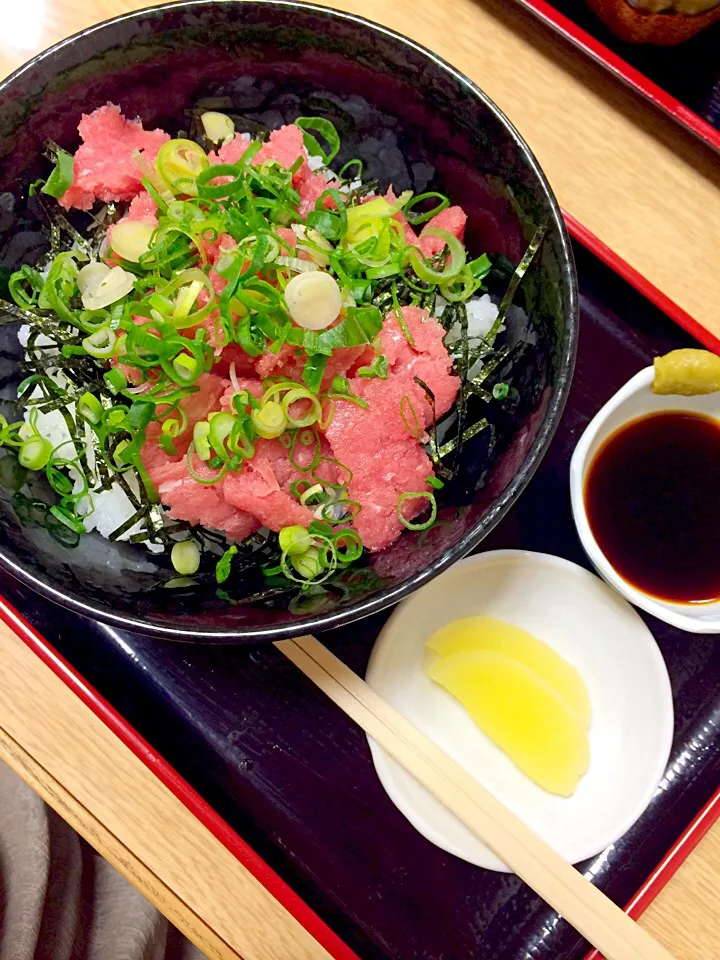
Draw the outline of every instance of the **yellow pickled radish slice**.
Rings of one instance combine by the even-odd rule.
[[[709,351],[691,348],[683,348],[654,359],[654,379],[651,390],[656,394],[691,396],[712,393],[720,390],[720,357]]]
[[[329,274],[318,270],[297,275],[290,280],[285,289],[285,300],[292,319],[299,326],[309,330],[317,330],[326,329],[338,316],[342,307],[342,298],[340,289],[335,279]]]
[[[510,757],[519,769],[545,790],[566,797],[572,795],[589,766],[590,754],[587,732],[567,703],[546,683],[520,662],[497,652],[486,650],[458,652],[436,660],[428,668],[428,676],[460,701],[476,724]]]
[[[147,253],[150,247],[150,241],[157,227],[152,223],[140,221],[121,221],[112,228],[110,244],[112,250],[125,260],[132,262],[138,262],[143,254]]]
[[[426,643],[426,648],[442,657],[470,650],[487,650],[503,654],[520,662],[548,684],[564,699],[584,727],[589,727],[591,722],[591,705],[585,684],[579,672],[552,648],[521,628],[497,618],[486,616],[475,616],[452,621],[434,633]]]

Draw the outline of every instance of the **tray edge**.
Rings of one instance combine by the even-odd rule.
[[[515,2],[582,51],[650,102],[715,150],[720,152],[720,132],[698,114],[669,93],[610,49],[553,7],[547,0],[515,0]]]
[[[562,212],[570,235],[627,282],[677,324],[713,352],[720,354],[720,338],[705,327],[691,315],[672,300],[662,291],[600,239],[571,214],[564,210]]]
[[[255,851],[180,775],[83,677],[69,662],[4,599],[0,596],[0,618],[55,674],[163,783],[264,886],[336,960],[360,960],[347,945]],[[623,910],[635,920],[648,908],[707,833],[720,819],[720,787],[670,847],[667,853]],[[593,949],[584,960],[602,960],[602,956]]]
[[[105,725],[180,801],[308,932],[335,960],[361,960],[358,956],[256,852],[138,732],[115,708],[98,693],[70,663],[0,595],[0,618],[13,632]]]

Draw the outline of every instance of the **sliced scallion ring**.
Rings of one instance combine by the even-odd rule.
[[[174,193],[194,196],[198,196],[197,177],[210,166],[209,158],[203,149],[193,141],[182,139],[173,139],[163,144],[158,153],[156,167],[159,174]]]
[[[177,543],[172,547],[171,554],[171,561],[175,570],[180,574],[184,576],[191,576],[196,573],[199,568],[201,556],[200,551],[196,543],[192,540],[188,540]]]
[[[427,529],[435,522],[437,515],[437,505],[434,493],[430,492],[405,492],[400,495],[397,505],[397,516],[401,523],[409,530],[418,531]],[[419,523],[406,519],[403,513],[403,507],[405,503],[418,499],[423,499],[427,500],[430,507],[430,516],[426,521]]]
[[[288,426],[288,418],[281,404],[273,400],[269,400],[258,409],[252,411],[251,418],[253,425],[259,436],[265,439],[273,439],[281,435]]]
[[[458,276],[466,263],[466,251],[461,241],[451,233],[443,229],[429,227],[424,231],[423,236],[434,236],[443,240],[449,251],[448,261],[442,270],[438,270],[431,266],[428,261],[416,247],[410,246],[406,248],[404,256],[405,263],[409,264],[419,279],[428,283],[442,284]]]
[[[18,455],[18,461],[21,467],[31,470],[42,470],[47,464],[53,452],[53,447],[50,441],[36,433],[35,435],[24,441],[20,447]]]

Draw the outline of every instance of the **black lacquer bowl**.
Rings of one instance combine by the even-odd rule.
[[[0,84],[0,296],[10,270],[39,258],[47,248],[36,204],[27,198],[27,184],[48,170],[41,153],[48,139],[74,150],[79,116],[109,101],[120,104],[125,114],[174,133],[188,127],[185,111],[202,98],[217,96],[228,111],[246,118],[249,126],[276,127],[301,115],[327,115],[341,132],[343,147],[338,163],[359,155],[365,162],[365,174],[397,189],[440,189],[465,208],[469,217],[466,239],[472,255],[494,254],[496,295],[540,224],[548,226],[544,243],[518,294],[504,334],[513,358],[496,373],[514,387],[507,402],[487,406],[491,426],[463,447],[458,477],[440,500],[441,525],[424,534],[409,533],[327,593],[257,597],[263,579],[254,571],[229,600],[219,597],[212,579],[182,589],[168,589],[169,560],[157,561],[141,547],[109,542],[93,532],[72,549],[61,546],[44,528],[20,526],[9,489],[0,488],[1,529],[0,560],[4,568],[47,597],[99,620],[171,639],[225,642],[271,639],[339,625],[381,609],[404,597],[476,546],[497,523],[525,487],[546,450],[565,403],[573,367],[578,325],[576,284],[571,249],[555,198],[529,149],[503,115],[477,87],[437,57],[400,36],[358,18],[301,3],[198,0],[134,13],[94,27],[47,51]],[[21,376],[16,326],[0,329],[0,382],[3,401],[12,399]]]

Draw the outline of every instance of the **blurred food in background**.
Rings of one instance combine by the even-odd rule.
[[[684,42],[720,20],[720,0],[587,0],[588,5],[619,38],[630,42],[670,46]]]

